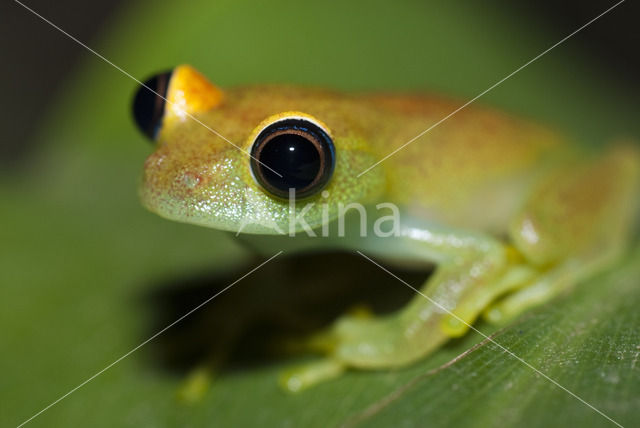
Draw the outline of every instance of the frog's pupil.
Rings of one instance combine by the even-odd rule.
[[[329,181],[333,170],[334,158],[333,143],[327,134],[315,124],[302,119],[289,119],[272,124],[260,133],[253,145],[251,166],[258,181],[268,192],[283,198],[289,197],[289,188],[295,189],[297,198],[310,196],[315,193]]]
[[[282,175],[281,178],[272,171],[263,166],[263,175],[273,186],[283,190],[294,188],[298,190],[305,188],[313,182],[317,175],[320,168],[320,155],[315,145],[305,137],[297,134],[291,134],[283,133],[269,140],[262,149],[260,161]]]
[[[155,138],[161,126],[164,113],[165,104],[165,100],[172,72],[164,72],[156,75],[147,80],[139,88],[135,96],[133,104],[133,114],[136,122],[141,131],[151,139]]]

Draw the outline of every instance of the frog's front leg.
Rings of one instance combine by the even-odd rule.
[[[411,302],[399,312],[382,318],[362,319],[348,317],[338,320],[333,331],[337,339],[337,345],[333,357],[352,367],[363,368],[377,368],[399,366],[412,362],[427,354],[450,338],[462,335],[488,304],[498,296],[520,285],[532,276],[531,269],[517,264],[517,259],[504,244],[487,235],[455,230],[413,227],[402,230],[402,238],[417,251],[421,251],[427,259],[436,260],[438,264],[435,272],[417,292]]]

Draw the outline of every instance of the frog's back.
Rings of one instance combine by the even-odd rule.
[[[379,96],[371,100],[389,112],[389,120],[394,122],[392,133],[374,141],[374,147],[381,159],[396,149],[401,149],[378,166],[385,168],[389,182],[388,195],[405,206],[411,215],[453,226],[484,230],[500,233],[504,231],[510,218],[522,204],[536,180],[573,149],[565,140],[547,129],[493,110],[472,106],[462,109],[437,125],[437,123],[457,109],[461,104],[436,98],[415,97]],[[402,148],[405,143],[435,124],[435,126],[419,138]]]

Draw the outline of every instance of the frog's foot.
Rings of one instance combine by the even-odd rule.
[[[298,354],[310,352],[324,354],[329,356],[311,363],[295,366],[282,372],[279,378],[279,384],[285,391],[293,393],[302,391],[314,385],[337,377],[345,371],[347,367],[345,363],[332,356],[339,344],[339,338],[333,326],[301,339],[286,340],[280,347],[290,354]],[[373,314],[369,306],[360,304],[354,306],[347,311],[346,318],[357,320],[368,320],[373,318]]]
[[[364,318],[352,315],[346,315],[338,320],[330,329],[317,336],[312,336],[311,340],[316,343],[322,343],[324,347],[321,352],[325,353],[325,357],[314,362],[289,369],[282,374],[279,380],[279,385],[287,392],[298,392],[317,384],[337,377],[349,368],[367,368],[371,369],[404,365],[414,359],[415,349],[410,340],[405,340],[403,335],[397,331],[402,328],[401,321],[395,316],[380,318]],[[435,328],[433,337],[427,338],[434,348],[448,338]]]

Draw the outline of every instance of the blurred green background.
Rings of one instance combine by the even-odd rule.
[[[168,222],[142,210],[135,191],[141,165],[151,148],[133,127],[129,106],[135,83],[15,3],[2,4],[3,59],[0,196],[0,370],[0,426],[15,426],[146,339],[149,335],[259,263],[227,235],[210,230]],[[429,90],[465,99],[471,98],[613,4],[605,1],[558,7],[551,2],[526,5],[491,2],[256,2],[223,0],[214,2],[31,2],[27,4],[139,79],[182,62],[196,66],[220,86],[273,82],[326,86],[349,90]],[[408,370],[374,373],[354,373],[294,397],[283,394],[276,386],[277,372],[292,361],[262,357],[262,350],[246,345],[231,369],[223,371],[201,403],[187,405],[175,399],[186,366],[208,347],[215,347],[225,331],[258,308],[267,313],[283,303],[277,293],[294,292],[307,305],[305,271],[291,267],[302,262],[283,260],[222,296],[208,312],[128,358],[34,420],[28,426],[333,426],[342,424],[432,426],[612,426],[609,421],[492,346],[482,346],[456,364],[436,372],[429,371],[480,342],[482,337],[469,335]],[[619,269],[590,281],[569,297],[539,310],[502,332],[497,340],[627,427],[640,418],[640,323],[635,306],[640,299],[637,255]],[[628,1],[479,100],[556,127],[589,145],[619,135],[640,136],[636,7]],[[342,262],[336,278],[321,276],[323,259],[303,263],[321,284],[348,279],[365,267],[355,258]],[[255,306],[263,289],[274,290],[266,308]],[[372,280],[384,285],[379,291],[403,285],[385,281],[380,273]],[[326,302],[358,299],[352,295],[330,294]],[[406,290],[396,289],[395,298],[403,300]],[[487,334],[496,329],[481,325]]]

